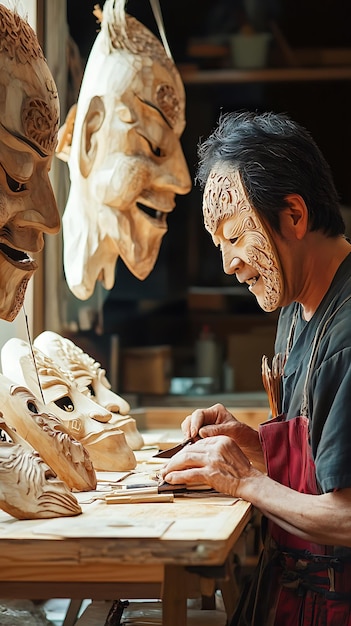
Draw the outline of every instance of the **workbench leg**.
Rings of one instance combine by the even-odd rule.
[[[164,572],[164,576],[162,596],[162,622],[163,626],[185,626],[187,623],[187,600],[186,577],[186,572],[184,567],[171,565],[165,565]]]
[[[79,612],[82,605],[82,600],[78,599],[71,599],[66,614],[63,624],[63,626],[73,626],[76,624],[78,617]]]
[[[229,622],[237,606],[241,594],[241,590],[238,583],[237,574],[236,569],[238,565],[235,559],[234,553],[232,553],[226,561],[226,576],[217,582],[217,586],[221,591],[223,602]]]

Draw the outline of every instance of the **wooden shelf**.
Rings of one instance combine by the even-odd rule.
[[[285,82],[328,81],[346,81],[351,80],[351,65],[349,66],[297,67],[252,69],[248,70],[240,69],[229,69],[207,70],[191,71],[181,68],[181,73],[184,84],[193,85],[242,83],[265,82]]]

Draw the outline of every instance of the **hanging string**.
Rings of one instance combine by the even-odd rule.
[[[40,380],[34,353],[33,346],[30,334],[29,327],[28,318],[26,313],[24,303],[22,306],[25,320],[28,342],[30,346],[31,353],[35,368],[37,380],[39,387],[42,399],[44,405],[46,404],[45,401],[43,392]]]
[[[312,376],[318,353],[318,349],[320,345],[327,328],[327,327],[333,318],[343,306],[343,305],[351,299],[351,296],[347,296],[329,316],[329,311],[335,303],[331,302],[316,331],[308,365],[306,377],[304,386],[302,403],[300,413],[309,418],[309,407],[308,396],[309,386]],[[327,319],[324,318],[328,315]]]
[[[159,0],[150,0],[150,4],[153,12],[156,23],[158,27],[161,39],[167,55],[173,62],[173,59],[168,43],[166,36],[163,19],[161,10]]]

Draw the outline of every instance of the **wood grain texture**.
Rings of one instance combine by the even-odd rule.
[[[183,501],[178,499],[173,503],[155,503],[124,505],[86,505],[79,520],[86,520],[81,537],[69,537],[69,529],[78,524],[78,518],[67,524],[67,519],[57,520],[61,527],[61,537],[39,534],[41,527],[46,528],[39,520],[17,521],[4,513],[0,513],[0,576],[3,581],[61,581],[72,582],[89,581],[93,582],[134,581],[156,582],[162,580],[164,565],[222,565],[250,517],[251,505],[240,500],[231,506],[204,504],[187,499]],[[143,531],[160,520],[165,522],[166,530],[159,536],[147,537]],[[137,530],[137,536],[128,538],[117,520],[132,520]],[[103,537],[103,527],[109,531],[115,528],[115,536]],[[100,536],[94,537],[95,529],[99,529]]]

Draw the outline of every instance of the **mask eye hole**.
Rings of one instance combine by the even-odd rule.
[[[38,414],[39,412],[38,408],[33,400],[29,400],[28,402],[27,400],[27,407],[30,412],[34,414]]]
[[[95,392],[93,387],[92,384],[90,384],[88,385],[88,389],[89,391],[91,396],[95,396]]]
[[[159,157],[163,156],[162,153],[161,148],[157,146],[150,144],[150,148],[155,157]]]
[[[66,412],[70,412],[74,411],[74,405],[72,400],[69,396],[65,396],[55,401],[56,406],[62,410]]]
[[[161,147],[156,144],[152,143],[148,138],[144,137],[152,154],[156,157],[161,157],[165,156],[165,154]]]
[[[11,191],[15,193],[19,193],[25,191],[27,188],[25,184],[20,182],[15,179],[14,179],[4,170],[6,175],[6,179],[8,186]]]
[[[12,443],[12,440],[10,436],[4,430],[0,429],[0,443]]]

